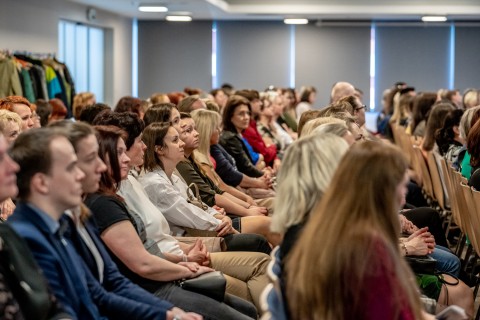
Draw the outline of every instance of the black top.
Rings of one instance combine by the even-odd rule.
[[[93,194],[87,197],[85,203],[92,213],[100,234],[101,234],[109,227],[119,222],[127,220],[131,222],[131,218],[127,208],[118,198],[112,196]],[[114,261],[117,265],[120,272],[136,284],[148,291],[154,293],[163,282],[147,279],[139,275],[132,271],[106,246],[107,250]]]
[[[243,174],[238,170],[235,163],[235,160],[220,144],[210,145],[210,152],[216,163],[216,167],[215,170],[217,173],[226,184],[231,186],[236,187],[240,184],[243,178]]]
[[[234,159],[239,171],[248,176],[256,178],[263,176],[263,172],[257,169],[254,165],[250,156],[247,148],[239,135],[233,132],[229,131],[223,131],[220,137],[220,143],[225,149]]]

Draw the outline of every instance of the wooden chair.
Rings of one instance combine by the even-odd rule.
[[[446,192],[448,195],[450,202],[450,208],[452,213],[449,218],[446,229],[446,237],[448,237],[449,233],[452,228],[452,225],[455,224],[457,229],[460,224],[460,219],[458,205],[455,195],[453,190],[454,186],[452,174],[447,163],[446,159],[440,156],[440,168],[443,174],[445,181]],[[460,236],[457,245],[457,250],[460,243],[462,236]]]
[[[434,152],[427,152],[427,161],[428,169],[432,183],[432,187],[435,199],[437,200],[438,204],[443,212],[446,213],[450,212],[450,207],[449,200],[448,196],[445,191],[444,182],[438,165],[436,156],[435,156]]]
[[[423,156],[421,149],[417,146],[413,146],[413,150],[414,160],[416,162],[416,166],[420,172],[422,178],[423,184],[423,189],[430,203],[437,201],[434,194],[433,189],[432,181],[430,175],[430,173],[428,169],[427,164]]]

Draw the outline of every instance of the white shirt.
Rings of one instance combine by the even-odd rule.
[[[301,117],[301,116],[304,112],[312,109],[311,105],[307,102],[300,102],[296,107],[296,113],[297,123],[298,123]]]
[[[183,252],[179,246],[177,241],[174,237],[170,235],[171,231],[168,223],[162,213],[150,200],[148,196],[145,192],[142,186],[133,175],[129,174],[127,179],[122,181],[118,193],[125,201],[129,209],[137,214],[142,220],[146,229],[147,237],[155,241],[160,251],[177,255],[183,255]]]
[[[283,149],[289,146],[293,141],[292,137],[284,130],[280,124],[275,121],[274,120],[273,124],[276,130],[277,134],[277,138],[280,139],[283,147],[282,149]]]
[[[210,207],[207,212],[192,204],[187,201],[187,195],[186,191],[188,187],[174,172],[171,181],[163,170],[158,169],[141,176],[139,180],[150,200],[164,215],[169,223],[174,235],[183,235],[184,231],[181,227],[187,227],[202,230],[214,231],[222,221],[213,216],[218,213]]]

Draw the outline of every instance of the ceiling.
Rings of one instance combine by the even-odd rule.
[[[447,15],[449,20],[462,21],[460,20],[475,21],[480,20],[480,0],[330,0],[218,0],[68,0],[119,14],[123,16],[145,20],[164,20],[166,13],[142,13],[137,10],[139,4],[153,4],[164,5],[169,8],[169,14],[173,14],[178,12],[191,13],[194,20],[281,20],[286,17],[296,17],[307,18],[311,20],[377,20],[418,21],[422,15]]]

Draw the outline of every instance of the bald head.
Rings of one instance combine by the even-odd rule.
[[[333,87],[331,93],[331,103],[335,102],[342,98],[347,96],[354,95],[355,93],[355,89],[353,85],[347,82],[337,82]]]

